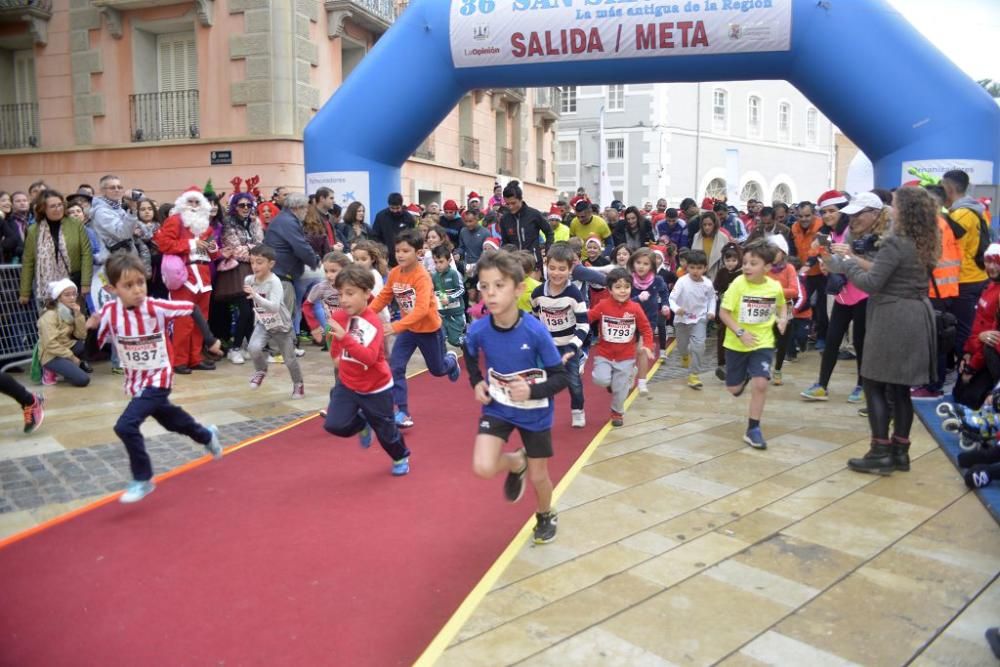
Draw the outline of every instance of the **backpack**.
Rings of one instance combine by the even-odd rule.
[[[978,227],[979,237],[977,249],[974,258],[975,263],[979,269],[985,269],[985,253],[991,242],[990,230],[984,218],[977,212],[973,209],[967,209],[976,215],[978,222]],[[947,212],[945,218],[957,241],[965,236],[966,230],[951,217]]]

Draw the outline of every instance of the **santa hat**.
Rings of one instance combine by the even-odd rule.
[[[991,263],[1000,263],[1000,243],[993,243],[989,245],[984,254],[984,258],[993,258],[997,261]]]
[[[830,190],[819,196],[817,203],[817,208],[821,209],[830,206],[846,205],[848,203],[848,199],[844,193],[836,190]]]
[[[562,220],[562,215],[561,208],[557,205],[553,204],[550,208],[550,210],[548,215],[548,219],[557,219]]]
[[[481,196],[477,192],[473,191],[468,194],[467,200],[470,204],[474,201],[481,204]]]
[[[593,243],[597,245],[599,248],[604,246],[602,239],[597,235],[595,234],[588,237],[585,242],[585,246],[589,246]]]
[[[208,201],[201,189],[196,186],[190,186],[184,190],[180,196],[175,201],[175,209],[178,210],[182,209],[186,206],[188,199],[198,199],[200,207],[208,207],[209,205]]]
[[[487,246],[489,246],[496,250],[499,250],[501,246],[501,239],[494,237],[490,237],[483,241],[483,246],[484,250]]]
[[[444,202],[443,209],[444,211],[453,212],[457,212],[459,209],[458,204],[453,200],[449,199]]]
[[[665,263],[666,259],[666,247],[658,245],[651,245],[650,248],[654,254],[658,256],[661,264]]]
[[[418,204],[412,203],[407,207],[407,211],[414,214],[420,215],[422,212],[422,208]]]
[[[74,282],[68,278],[65,278],[54,282],[50,282],[48,286],[50,296],[52,301],[56,301],[68,288],[76,289],[76,286]]]

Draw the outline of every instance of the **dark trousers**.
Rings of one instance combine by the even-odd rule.
[[[868,417],[871,434],[874,439],[887,440],[889,436],[889,421],[893,421],[893,434],[908,440],[914,415],[910,386],[878,382],[864,378],[863,384],[868,412]]]
[[[953,390],[953,397],[956,402],[976,410],[980,409],[988,395],[1000,380],[1000,355],[994,347],[990,346],[985,348],[985,367],[976,372],[967,382],[959,375]]]
[[[807,300],[812,304],[813,310],[813,321],[815,325],[815,331],[817,340],[826,340],[828,325],[827,300],[826,290],[827,278],[825,275],[806,276],[805,280],[807,295]]]
[[[559,354],[563,355],[569,352],[574,352],[573,356],[567,361],[564,364],[568,380],[568,389],[571,399],[571,409],[576,410],[582,410],[584,407],[584,393],[582,381],[580,373],[580,351],[573,345],[557,347]]]
[[[849,326],[853,321],[853,336],[852,340],[857,358],[857,385],[861,387],[862,381],[860,371],[862,364],[866,322],[866,313],[868,300],[864,299],[851,307],[835,302],[832,311],[827,332],[826,346],[822,354],[820,373],[818,382],[823,388],[827,388],[838,359],[841,344],[845,337]]]
[[[441,329],[428,333],[416,333],[409,331],[404,331],[398,334],[390,355],[389,364],[392,372],[394,384],[392,392],[396,406],[403,412],[408,412],[408,394],[406,376],[406,367],[414,352],[419,348],[429,372],[436,377],[447,375],[454,369],[456,361],[446,355],[445,336]]]
[[[350,437],[358,434],[366,425],[370,425],[381,446],[394,462],[410,456],[402,434],[395,423],[392,391],[387,390],[373,394],[360,394],[351,390],[338,381],[330,393],[330,400],[324,427],[327,432],[340,437]]]
[[[937,363],[937,378],[932,378],[926,389],[933,391],[942,391],[944,386],[949,366],[953,365],[950,358],[956,356],[960,358],[963,354],[962,348],[957,347],[949,351],[943,346],[939,344],[937,347],[938,356]],[[958,321],[958,315],[955,309],[957,298],[947,298],[945,299],[931,299],[932,308],[936,311],[951,313]],[[957,336],[957,325],[956,327],[956,338]],[[967,340],[968,334],[965,339]]]
[[[10,397],[19,403],[22,408],[30,406],[34,403],[34,395],[30,392],[9,374],[5,372],[0,372],[0,392]]]
[[[964,349],[966,341],[970,335],[975,313],[975,309],[982,292],[988,283],[988,281],[976,283],[959,283],[959,296],[954,299],[951,311],[957,319],[956,330],[955,350],[959,357]]]
[[[774,325],[773,332],[775,339],[775,346],[776,350],[774,368],[777,371],[781,371],[783,367],[783,363],[785,359],[794,334],[795,320],[789,320],[786,325],[784,335],[779,331],[777,325]]]
[[[138,395],[132,398],[115,425],[114,431],[124,444],[128,453],[131,471],[134,480],[147,481],[153,477],[152,465],[139,427],[147,418],[152,417],[162,426],[169,431],[186,435],[202,445],[207,445],[211,440],[211,432],[200,424],[180,407],[169,402],[170,389],[147,387]]]
[[[233,338],[233,348],[239,348],[248,346],[253,333],[255,321],[252,301],[244,298],[237,298],[235,302],[238,312],[235,330]]]

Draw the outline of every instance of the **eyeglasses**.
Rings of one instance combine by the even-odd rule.
[[[238,204],[237,203],[236,208],[237,208],[243,209],[242,208],[248,209],[252,206],[250,204],[245,202],[242,202]]]
[[[117,185],[108,185],[104,186],[104,189],[109,190],[123,190],[124,186],[120,184],[115,184]]]

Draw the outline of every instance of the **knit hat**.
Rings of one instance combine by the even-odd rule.
[[[1000,243],[993,243],[989,245],[984,254],[984,258],[996,258],[996,261],[992,263],[1000,263]]]
[[[775,234],[765,237],[768,243],[784,253],[787,257],[789,250],[787,241],[783,235],[779,234]]]
[[[56,301],[64,291],[71,288],[76,289],[75,283],[67,277],[63,279],[49,283],[49,294],[52,301]]]
[[[458,204],[453,200],[450,199],[445,201],[443,206],[443,210],[447,212],[457,212],[459,209]]]
[[[594,244],[601,248],[604,246],[603,242],[599,236],[595,234],[588,236],[585,242],[585,247]]]
[[[494,237],[490,237],[483,241],[483,246],[484,250],[487,246],[489,246],[496,250],[499,250],[501,246],[501,239]]]
[[[829,206],[844,205],[848,203],[848,199],[844,193],[836,190],[830,190],[819,196],[817,203],[817,208],[821,209]]]
[[[548,219],[555,219],[562,220],[562,215],[560,207],[554,204],[550,208],[549,214],[548,215]]]

